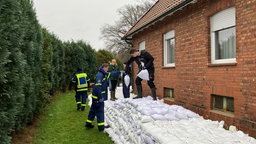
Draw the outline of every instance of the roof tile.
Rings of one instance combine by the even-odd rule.
[[[139,20],[125,35],[125,37],[128,36],[141,28],[147,24],[151,22],[162,15],[183,2],[187,0],[158,0],[141,18]]]

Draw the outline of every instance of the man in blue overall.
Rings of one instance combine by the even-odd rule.
[[[88,84],[90,80],[88,79],[87,78],[87,74],[82,72],[82,69],[81,68],[77,68],[77,73],[73,76],[72,81],[76,85],[75,88],[76,93],[75,97],[77,106],[77,110],[82,110],[83,112],[86,106],[86,100],[88,96],[87,92],[88,90]]]
[[[97,119],[98,129],[99,131],[103,131],[105,127],[104,124],[104,101],[107,100],[107,96],[108,78],[111,76],[120,74],[120,71],[116,71],[109,73],[108,74],[109,65],[107,64],[103,64],[99,69],[98,73],[96,75],[95,83],[93,88],[92,95],[92,103],[85,126],[87,128],[93,128],[94,126],[92,123],[96,115]]]

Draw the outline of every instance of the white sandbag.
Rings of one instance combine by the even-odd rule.
[[[166,120],[168,119],[164,116],[159,114],[153,114],[151,117],[156,120]]]
[[[144,134],[141,134],[141,138],[143,139],[144,143],[149,144],[155,144],[155,141],[150,137]]]
[[[129,86],[130,82],[130,76],[128,75],[127,74],[124,78],[124,82],[127,87]]]
[[[188,117],[182,113],[178,113],[178,111],[175,115],[175,117],[181,120],[182,119],[187,119]]]
[[[155,121],[149,116],[142,116],[141,121],[143,123],[144,123]]]
[[[229,131],[233,132],[237,132],[237,128],[235,126],[231,125],[229,128]]]
[[[171,105],[169,108],[169,110],[177,111],[177,109],[178,109],[182,106],[175,105]]]
[[[144,69],[146,70],[142,70],[136,75],[139,77],[144,80],[149,80],[149,75],[148,70]]]
[[[162,115],[166,115],[164,114],[168,113],[168,109],[166,109],[162,107],[157,107],[159,108],[152,108],[152,110],[158,114]]]
[[[199,118],[201,116],[189,110],[186,110],[185,114],[190,118],[197,118],[195,117]]]
[[[164,117],[168,120],[178,120],[180,119],[176,118],[175,114],[169,114],[171,113],[164,115]]]

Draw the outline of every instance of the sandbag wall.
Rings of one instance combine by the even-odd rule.
[[[115,102],[106,101],[105,110],[106,122],[111,127],[105,130],[116,144],[186,144],[186,143],[193,144],[209,144],[224,143],[229,144],[233,143],[246,144],[254,144],[256,143],[255,139],[245,134],[241,131],[233,131],[235,132],[228,131],[223,128],[224,121],[219,122],[217,121],[206,120],[201,117],[197,114],[180,106],[174,105],[169,105],[165,104],[161,101],[153,101],[151,97],[148,97],[140,99],[121,99]]]

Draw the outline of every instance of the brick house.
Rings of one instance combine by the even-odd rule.
[[[134,48],[141,49],[145,49],[153,55],[155,68],[155,82],[157,89],[157,96],[164,99],[165,103],[181,105],[207,118],[214,120],[224,120],[227,126],[233,125],[256,138],[256,0],[158,0],[125,35],[123,39],[131,41]],[[143,95],[151,94],[146,82],[144,80],[143,85]],[[137,73],[137,65],[134,65],[134,73]]]

